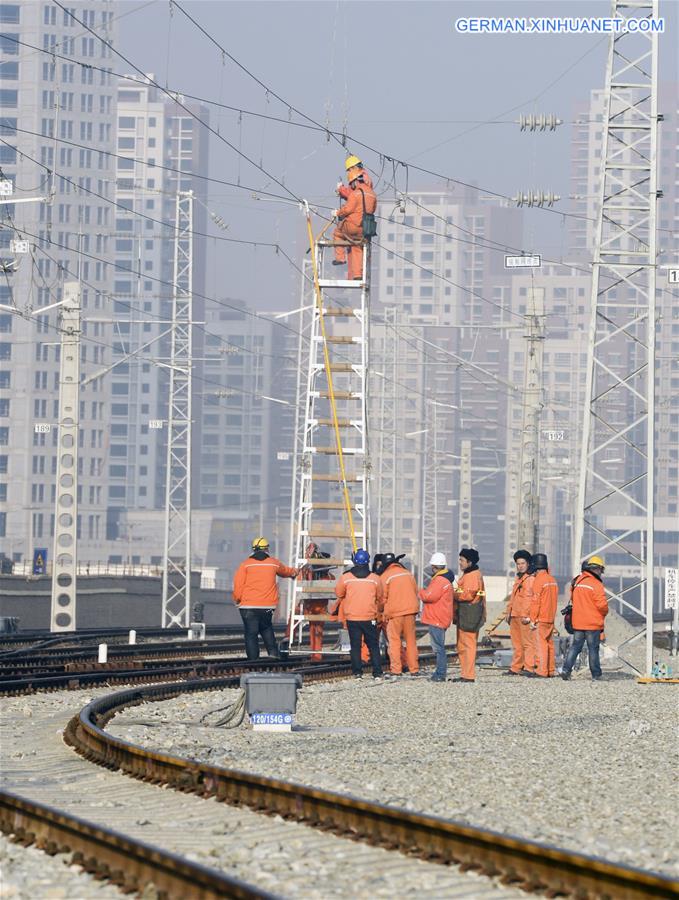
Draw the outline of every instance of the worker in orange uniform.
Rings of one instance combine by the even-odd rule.
[[[558,584],[549,572],[547,555],[540,553],[533,555],[532,566],[535,572],[533,583],[533,594],[529,610],[530,626],[535,635],[536,667],[536,676],[545,678],[555,676],[555,657],[553,637],[555,619],[558,601]]]
[[[349,191],[344,204],[333,212],[333,217],[338,219],[339,223],[333,234],[333,239],[336,243],[334,265],[342,265],[348,261],[348,280],[361,280],[363,276],[363,248],[364,238],[363,221],[366,214],[374,215],[377,204],[376,196],[369,178],[357,157],[349,157],[345,163],[349,180]],[[346,189],[342,186],[337,189],[342,197]]]
[[[447,659],[445,645],[445,635],[452,622],[453,614],[453,588],[455,579],[453,573],[448,570],[445,554],[435,551],[430,560],[432,578],[427,588],[420,590],[418,595],[423,604],[421,621],[428,626],[431,644],[436,656],[436,669],[430,680],[433,682],[444,683],[447,677]]]
[[[310,621],[309,626],[309,646],[312,651],[311,660],[317,662],[322,660],[321,654],[323,642],[324,621]],[[315,583],[322,581],[335,582],[330,566],[322,566],[306,564],[300,572],[300,578]],[[328,613],[328,603],[334,593],[332,585],[328,585],[328,596],[324,598],[320,597],[305,598],[303,602],[303,610],[306,615],[320,615]],[[321,551],[316,543],[310,542],[305,551],[305,558],[309,560],[329,559],[330,554]]]
[[[582,564],[582,573],[574,578],[571,584],[571,591],[573,642],[562,667],[562,679],[570,680],[573,666],[585,643],[587,642],[590,672],[593,680],[599,680],[602,676],[599,656],[600,636],[603,631],[605,618],[608,613],[608,606],[602,578],[605,570],[604,560],[597,556],[592,556]]]
[[[373,678],[382,681],[382,671],[376,625],[382,613],[383,591],[380,577],[370,571],[370,555],[365,549],[358,549],[352,555],[353,567],[342,574],[335,585],[335,592],[337,600],[332,612],[339,611],[340,618],[346,620],[347,628],[349,633],[351,666],[354,677],[358,679],[362,678],[361,640],[364,636],[370,654]]]
[[[521,549],[514,554],[517,572],[507,610],[507,621],[510,627],[510,635],[513,651],[513,658],[509,669],[503,675],[524,675],[532,678],[535,673],[535,633],[530,626],[529,610],[532,599],[534,578],[531,568],[531,555],[527,550]]]
[[[385,558],[385,565],[380,578],[382,582],[384,597],[383,619],[386,624],[389,651],[390,674],[395,677],[399,677],[403,674],[402,655],[402,641],[405,642],[405,655],[409,674],[416,677],[419,673],[419,664],[415,622],[420,606],[417,594],[417,584],[412,574],[400,561],[393,553],[386,553]]]
[[[270,556],[268,539],[259,537],[252,541],[252,554],[241,563],[234,576],[233,599],[239,609],[243,623],[247,658],[253,660],[259,658],[259,634],[261,636],[269,656],[280,658],[272,624],[272,617],[279,599],[276,577],[296,578],[299,570],[285,566],[275,557]]]
[[[475,665],[479,630],[485,621],[485,590],[483,578],[478,566],[479,552],[472,548],[464,548],[459,551],[459,565],[462,573],[458,580],[454,595],[455,600],[454,619],[457,625],[457,649],[462,677],[451,679],[456,682],[469,683],[475,682]]]

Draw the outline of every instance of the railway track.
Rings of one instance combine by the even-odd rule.
[[[93,701],[69,722],[66,741],[89,760],[138,778],[168,785],[177,790],[248,807],[373,844],[440,863],[455,863],[464,870],[475,870],[506,883],[549,896],[589,897],[629,900],[679,897],[679,882],[662,875],[469,826],[434,816],[419,814],[281,780],[252,775],[144,749],[107,734],[105,724],[120,711],[148,700],[159,700],[206,688],[205,682],[192,681],[183,684],[131,689]],[[346,666],[333,666],[308,673],[314,678],[340,677],[346,673]],[[237,686],[235,678],[212,682],[213,688]]]
[[[106,733],[105,724],[119,712],[144,702],[157,701],[196,691],[217,690],[238,686],[237,675],[221,678],[132,688],[94,700],[67,724],[65,739],[83,758],[109,769],[202,798],[196,802],[214,798],[241,810],[245,807],[338,835],[433,862],[457,864],[463,872],[480,873],[535,894],[584,898],[628,898],[679,897],[679,883],[664,876],[469,826],[433,816],[423,815],[300,785],[208,765],[135,746]],[[17,798],[3,796],[0,805],[0,827],[27,843],[33,840],[49,852],[70,848],[89,870],[133,890],[150,879],[169,897],[274,896],[269,892],[235,878],[235,886],[224,882],[224,873],[199,864],[192,874],[193,862],[178,854],[183,865],[178,881],[167,880],[178,856],[137,842],[126,832],[109,835],[96,824],[94,840],[86,850],[88,823],[73,823],[62,810],[29,810],[17,806]],[[304,672],[306,681],[344,677],[347,665],[311,666]],[[127,855],[133,860],[127,872],[120,859]],[[187,895],[186,879],[200,886]],[[483,896],[479,885],[468,896]],[[111,842],[113,850],[100,849]]]
[[[193,862],[244,881],[252,896],[298,896],[313,900],[336,898],[392,898],[404,892],[428,900],[451,896],[472,896],[477,900],[521,900],[522,893],[513,887],[499,887],[482,876],[404,856],[300,824],[225,803],[207,802],[202,796],[162,789],[165,785],[128,778],[114,768],[96,766],[71,751],[60,737],[68,718],[66,711],[78,698],[64,692],[58,695],[34,695],[28,708],[22,698],[7,699],[3,710],[7,724],[3,745],[4,762],[0,780],[16,795],[34,805],[52,807],[67,826],[66,833],[51,830],[55,814],[39,829],[26,819],[17,820],[16,801],[9,800],[11,811],[1,814],[6,797],[0,803],[0,824],[27,844],[32,840],[50,852],[69,849],[74,817],[95,829],[96,842],[87,849],[74,850],[89,871],[134,887],[154,878],[155,858],[169,852],[190,866]],[[131,872],[120,871],[118,861],[99,851],[112,828],[134,848]],[[187,898],[243,896],[224,886],[217,895],[172,884],[149,896]],[[347,667],[331,666],[325,674],[314,668],[306,672],[307,680],[342,677]],[[134,868],[140,855],[148,866],[145,874],[135,876]],[[218,743],[225,739],[223,728],[210,732]],[[224,678],[201,687],[221,688]]]

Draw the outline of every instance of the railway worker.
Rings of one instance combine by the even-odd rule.
[[[336,582],[335,589],[337,600],[332,612],[338,611],[341,619],[346,620],[350,643],[351,668],[355,678],[362,678],[361,641],[364,637],[369,651],[374,679],[382,680],[382,671],[376,623],[382,618],[383,589],[380,577],[370,571],[370,555],[365,549],[357,549],[352,555],[353,567],[342,574]]]
[[[529,608],[530,627],[535,635],[536,675],[543,678],[553,677],[555,673],[555,656],[553,636],[555,619],[558,602],[558,584],[549,572],[547,555],[540,553],[533,555],[532,564],[535,573],[533,583],[533,594]]]
[[[347,180],[349,183],[356,178],[361,178],[361,183],[374,190],[372,181],[362,162],[356,155],[350,155],[345,161],[345,169]],[[343,200],[347,200],[351,192],[351,188],[345,185],[340,181],[336,188],[336,192]]]
[[[457,625],[457,648],[461,672],[460,678],[451,679],[456,682],[471,683],[475,682],[475,666],[479,631],[485,621],[485,589],[482,574],[478,567],[479,557],[478,551],[472,548],[462,548],[459,552],[459,566],[462,573],[457,582],[457,586],[454,591],[454,620]]]
[[[276,577],[296,578],[299,570],[285,566],[275,557],[270,556],[268,539],[259,537],[252,541],[252,554],[241,563],[234,576],[233,599],[239,609],[243,623],[247,658],[253,660],[259,658],[259,634],[261,636],[269,656],[279,658],[279,652],[273,629],[272,618],[279,599]]]
[[[412,574],[400,561],[405,554],[398,557],[393,553],[386,553],[384,569],[380,576],[384,594],[383,620],[386,624],[390,670],[392,676],[399,677],[403,674],[402,643],[405,643],[405,655],[408,672],[413,676],[419,675],[419,664],[416,631],[416,617],[419,611],[419,602],[417,594],[417,584]]]
[[[361,167],[347,165],[354,158],[350,157],[346,162],[349,180],[349,191],[345,203],[331,214],[340,221],[333,233],[333,239],[336,243],[334,265],[342,265],[348,261],[348,280],[361,280],[363,276],[363,246],[365,237],[363,227],[365,214],[374,214],[378,203],[369,177]]]
[[[533,678],[535,672],[535,632],[530,626],[529,610],[532,599],[534,577],[531,567],[532,556],[526,549],[518,549],[514,555],[517,572],[507,610],[507,619],[510,629],[510,637],[513,650],[513,657],[509,668],[503,675],[522,675]]]
[[[573,666],[585,643],[587,642],[590,672],[593,680],[599,680],[602,676],[599,654],[600,639],[608,609],[605,591],[602,579],[605,569],[604,560],[596,555],[583,562],[581,574],[575,577],[571,584],[572,624],[574,629],[572,644],[563,665],[561,677],[565,680],[570,680]]]
[[[421,621],[428,626],[431,644],[436,656],[436,669],[430,680],[439,683],[445,682],[447,677],[447,659],[445,645],[445,635],[452,622],[453,614],[453,592],[455,577],[448,569],[445,555],[441,552],[434,552],[430,560],[432,578],[427,588],[422,588],[418,595],[423,604]]]
[[[324,622],[314,620],[309,623],[309,637],[312,663],[322,661],[322,651],[324,627]],[[316,583],[320,581],[334,582],[335,579],[330,566],[307,564],[301,568],[299,577],[304,580]],[[328,584],[328,597],[320,597],[312,596],[303,600],[303,610],[305,614],[311,616],[328,614],[328,604],[333,595],[333,584]],[[330,554],[321,550],[316,543],[310,542],[305,551],[305,559],[310,560],[330,559]],[[288,624],[288,638],[289,636],[289,622]]]

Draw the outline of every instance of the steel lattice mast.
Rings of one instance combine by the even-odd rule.
[[[612,16],[635,22],[632,32],[626,27],[611,37],[607,64],[599,203],[593,264],[592,298],[579,487],[579,514],[574,531],[573,560],[594,554],[607,555],[608,573],[617,570],[622,588],[616,593],[607,588],[621,607],[645,617],[647,672],[651,671],[653,656],[654,560],[654,435],[657,158],[657,32],[639,31],[638,22],[658,18],[658,0],[643,2],[614,0]]]
[[[178,192],[176,200],[176,232],[175,237],[170,372],[170,391],[167,428],[167,455],[162,602],[162,627],[188,627],[190,618],[191,570],[191,444],[192,422],[192,332],[193,192]]]

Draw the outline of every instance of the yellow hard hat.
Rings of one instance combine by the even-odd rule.
[[[269,550],[269,541],[264,537],[258,537],[252,541],[252,546],[253,550]]]
[[[605,564],[604,559],[598,556],[591,556],[587,561],[587,565],[596,565],[605,568]]]
[[[362,162],[358,157],[354,155],[350,155],[345,161],[345,170],[348,171],[352,168],[359,166],[362,166]]]

